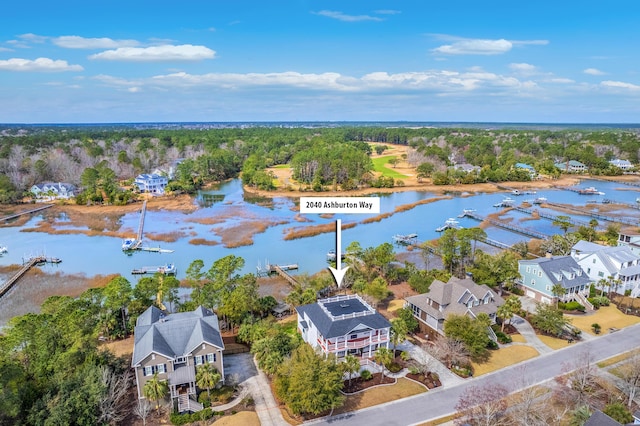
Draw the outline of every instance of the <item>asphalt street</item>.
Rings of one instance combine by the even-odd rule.
[[[496,383],[506,386],[513,391],[544,382],[567,372],[576,366],[577,360],[587,354],[593,363],[640,347],[640,323],[616,332],[607,334],[591,340],[580,342],[562,349],[551,352],[495,372],[480,377],[469,379],[458,385],[432,390],[422,394],[353,412],[304,423],[316,425],[372,425],[401,426],[418,424],[453,414],[460,395],[470,386],[485,386],[489,384]]]

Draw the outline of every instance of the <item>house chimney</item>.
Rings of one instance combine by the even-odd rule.
[[[545,255],[545,256],[547,259],[551,259],[553,257],[551,252],[549,251],[547,251]]]

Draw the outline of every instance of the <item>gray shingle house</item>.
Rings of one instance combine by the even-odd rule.
[[[421,331],[434,336],[434,332],[444,335],[444,323],[447,317],[452,314],[461,315],[469,315],[475,318],[479,313],[484,312],[495,322],[497,308],[504,303],[504,300],[488,287],[479,285],[469,278],[461,279],[452,276],[447,283],[437,280],[433,281],[427,293],[405,298],[405,307],[411,309],[414,315],[419,321]]]
[[[135,372],[139,398],[144,398],[143,390],[145,383],[157,373],[159,378],[168,382],[171,399],[178,399],[178,411],[196,411],[202,407],[195,401],[196,389],[196,367],[205,364],[212,364],[220,373],[224,382],[224,369],[222,355],[224,344],[219,329],[217,316],[211,311],[201,306],[191,312],[176,313],[167,315],[157,308],[152,306],[139,316],[134,331],[134,346],[132,364]]]
[[[371,358],[379,347],[389,348],[390,322],[357,295],[344,295],[321,300],[313,304],[304,305],[296,308],[298,315],[298,330],[301,334],[304,341],[325,354],[333,353],[340,359],[349,354],[365,358]]]
[[[34,194],[37,199],[53,200],[54,199],[68,199],[76,196],[76,188],[73,184],[60,182],[55,183],[53,182],[45,182],[43,183],[35,184],[30,188],[30,192]]]

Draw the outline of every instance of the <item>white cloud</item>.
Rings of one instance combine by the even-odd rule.
[[[556,77],[558,78],[553,78],[545,79],[544,82],[556,83],[561,84],[568,84],[575,83],[575,80],[569,79],[570,78],[566,78]]]
[[[135,87],[130,87],[128,90],[127,88],[128,92],[132,93],[136,93],[141,91],[141,88],[134,86]]]
[[[590,75],[598,76],[605,75],[606,73],[602,71],[595,68],[588,68],[584,70],[583,69],[583,73]]]
[[[8,48],[0,46],[0,52],[4,52],[13,51],[13,49]]]
[[[376,10],[373,12],[377,14],[388,15],[394,15],[399,14],[402,12],[398,10],[384,9],[382,10]]]
[[[318,15],[327,17],[345,22],[373,21],[383,21],[383,19],[381,18],[368,15],[349,15],[342,13],[344,12],[337,11],[321,10],[323,11],[313,12]]]
[[[46,36],[42,36],[31,33],[27,33],[18,36],[21,40],[30,42],[35,43],[43,43],[45,42],[50,38]]]
[[[549,43],[545,40],[518,40],[496,39],[467,39],[443,35],[435,35],[440,38],[452,40],[452,43],[443,45],[431,50],[436,54],[455,55],[494,55],[503,54],[511,50],[514,46],[529,45],[544,45]]]
[[[520,74],[526,75],[530,75],[538,73],[538,70],[536,66],[526,63],[511,63],[510,65],[509,63],[509,68],[513,71]]]
[[[449,44],[440,46],[431,50],[436,53],[451,55],[462,55],[466,54],[487,55],[493,55],[506,53],[512,49],[513,45],[510,41],[503,39],[496,40],[480,39],[476,39],[472,40],[464,40]]]
[[[609,88],[625,89],[629,90],[636,91],[640,90],[640,85],[636,85],[631,83],[616,81],[602,81],[600,84],[601,86]]]
[[[135,40],[116,40],[109,38],[87,38],[79,36],[61,36],[52,39],[52,42],[56,45],[64,48],[77,49],[104,49],[124,47],[131,47],[139,45],[139,42]]]
[[[79,65],[70,65],[66,60],[54,60],[47,58],[38,58],[34,60],[18,58],[13,58],[6,60],[0,60],[0,70],[32,72],[53,72],[76,71],[82,71],[83,67]]]
[[[214,58],[216,52],[204,46],[197,46],[186,44],[184,45],[167,45],[153,46],[144,48],[132,47],[121,47],[114,50],[109,50],[89,56],[89,59],[141,62],[176,61],[195,61]]]

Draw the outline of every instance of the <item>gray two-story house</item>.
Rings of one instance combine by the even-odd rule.
[[[224,344],[219,329],[217,316],[211,311],[201,306],[191,312],[167,314],[152,306],[139,316],[134,331],[134,346],[132,363],[135,373],[139,399],[144,397],[144,384],[157,373],[159,379],[168,381],[171,399],[178,399],[178,411],[197,411],[203,408],[196,401],[196,369],[199,365],[211,364],[218,370],[224,382],[223,350]]]

